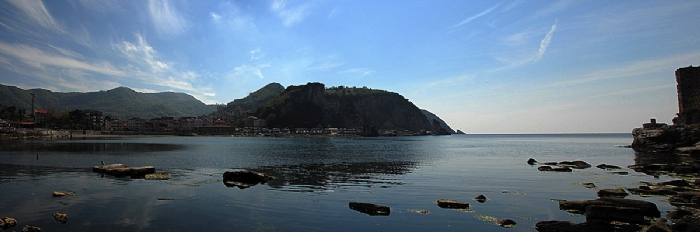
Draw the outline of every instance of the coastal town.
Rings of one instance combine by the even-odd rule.
[[[181,117],[177,118],[168,116],[146,119],[139,117],[134,117],[127,119],[112,115],[105,115],[99,110],[76,110],[62,113],[51,110],[37,109],[33,115],[8,116],[7,110],[2,111],[6,114],[0,114],[0,137],[22,138],[41,137],[55,138],[88,135],[177,135],[185,136],[206,135],[257,136],[292,137],[308,136],[325,137],[331,136],[338,137],[368,136],[373,128],[346,128],[324,127],[300,128],[286,128],[268,127],[265,120],[250,115],[249,111],[236,114],[227,114]],[[421,131],[417,133],[412,133],[408,131],[384,130],[373,132],[377,135],[386,136],[428,135],[433,133],[430,131]]]

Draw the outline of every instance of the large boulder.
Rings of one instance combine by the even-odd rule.
[[[231,187],[237,187],[241,189],[247,188],[259,184],[263,184],[269,181],[274,179],[274,178],[265,174],[252,171],[245,170],[241,171],[226,171],[223,175],[223,181],[226,186]]]

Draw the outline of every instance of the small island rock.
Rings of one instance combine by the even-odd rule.
[[[390,215],[391,209],[390,211],[390,207],[369,203],[350,202],[349,204],[349,208],[354,210],[360,212],[373,216],[386,216]]]
[[[501,219],[503,220],[498,220],[497,223],[500,226],[508,228],[514,227],[517,224],[514,220],[510,219]]]
[[[0,220],[0,229],[6,229],[14,226],[17,225],[17,220],[13,218],[5,217],[1,219]]]
[[[41,228],[33,226],[27,225],[23,227],[22,232],[41,232],[42,230]]]
[[[67,214],[62,214],[57,212],[52,215],[55,220],[60,222],[65,225],[68,219],[68,218]]]

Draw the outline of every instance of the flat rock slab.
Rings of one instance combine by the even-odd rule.
[[[101,173],[111,175],[116,177],[131,176],[133,177],[144,176],[147,174],[155,173],[155,167],[153,166],[129,167],[123,164],[110,164],[108,165],[93,166],[93,172]]]
[[[625,190],[621,189],[602,189],[598,191],[597,194],[600,197],[624,197],[628,196],[628,194]]]
[[[541,166],[537,168],[539,169],[537,170],[541,171],[558,172],[572,172],[572,169],[568,167],[561,167],[553,168],[549,166]]]
[[[464,202],[460,202],[455,200],[449,199],[440,199],[438,200],[437,201],[437,205],[442,208],[446,208],[463,209],[467,209],[469,208],[469,204]]]
[[[55,197],[70,196],[74,196],[75,194],[75,193],[70,191],[66,191],[58,190],[59,191],[54,191],[52,195]]]
[[[391,211],[389,206],[385,206],[369,203],[350,202],[349,204],[349,208],[354,210],[360,212],[373,216],[389,216]]]
[[[171,174],[168,172],[159,172],[161,173],[156,173],[146,174],[145,177],[146,180],[168,180],[172,178]]]

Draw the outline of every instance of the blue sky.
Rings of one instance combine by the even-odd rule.
[[[273,81],[286,86],[320,81],[328,86],[363,86],[400,93],[419,107],[437,114],[452,127],[470,133],[532,133],[627,132],[654,117],[661,122],[670,122],[678,110],[674,72],[677,68],[700,64],[700,1],[364,1],[167,1],[163,0],[105,1],[77,0],[62,1],[0,0],[0,83],[28,89],[41,88],[61,92],[83,92],[105,90],[123,86],[142,92],[185,92],[206,103],[225,103],[244,96]]]

